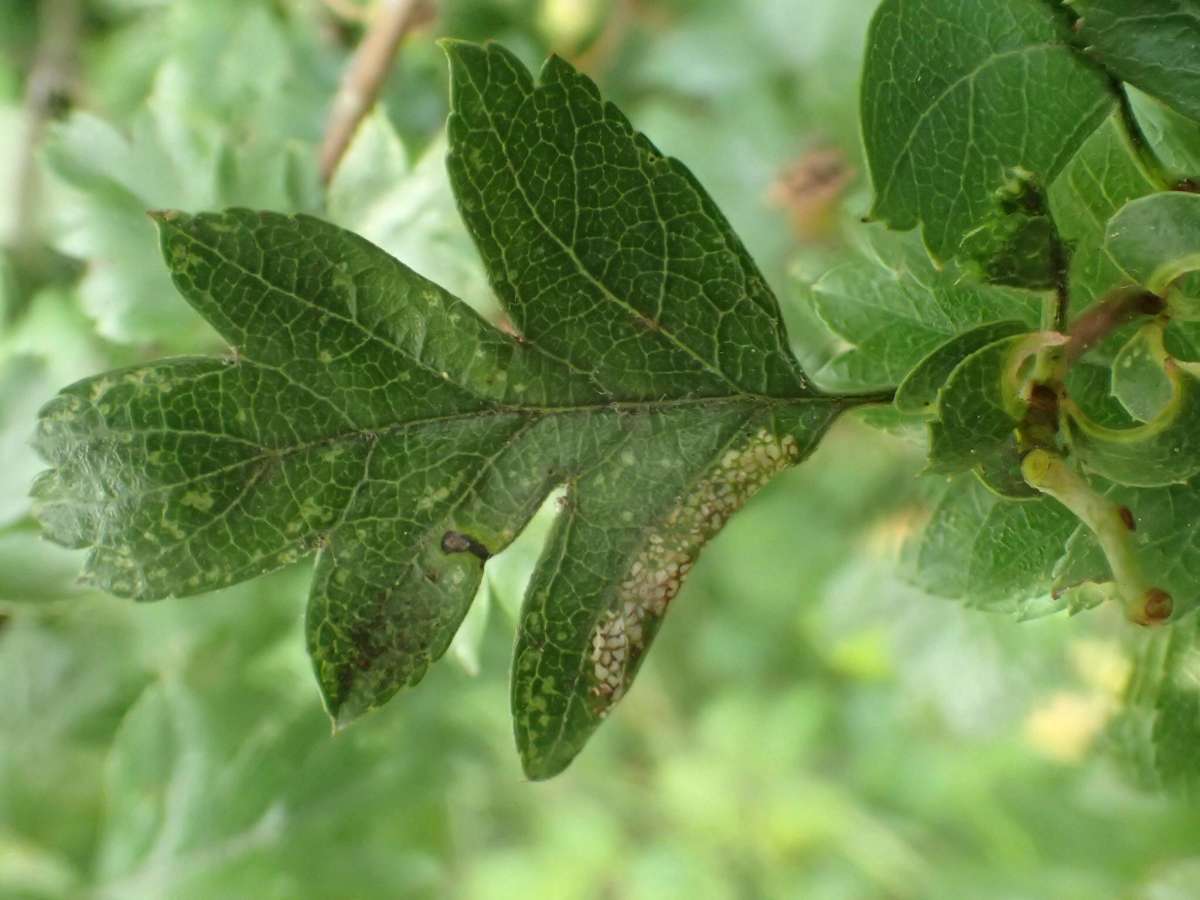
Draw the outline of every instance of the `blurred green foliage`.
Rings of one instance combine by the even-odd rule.
[[[1131,670],[1138,672],[1133,695],[1153,704],[1153,667],[1195,668],[1193,657],[1129,639],[1115,611],[1018,623],[930,596],[897,576],[896,547],[937,502],[918,483],[919,449],[845,421],[811,462],[774,482],[714,541],[689,581],[637,687],[568,775],[545,785],[524,784],[510,746],[507,680],[514,614],[547,517],[488,568],[487,596],[451,653],[462,665],[436,667],[421,688],[333,738],[303,652],[301,615],[308,572],[294,570],[207,596],[138,607],[75,586],[76,556],[42,543],[27,518],[26,488],[37,463],[25,443],[37,405],[59,385],[86,373],[171,352],[210,352],[216,340],[165,281],[144,208],[243,205],[319,212],[365,235],[493,316],[496,311],[452,201],[440,161],[447,88],[435,36],[504,40],[532,64],[552,48],[583,64],[663,150],[682,157],[717,199],[773,283],[852,258],[837,230],[800,241],[798,219],[819,212],[793,173],[814,148],[835,148],[847,179],[846,215],[862,213],[855,85],[871,0],[541,0],[444,0],[438,19],[404,46],[380,109],[366,122],[330,191],[321,191],[312,165],[328,105],[362,25],[319,0],[54,0],[0,6],[0,447],[0,680],[0,896],[18,898],[786,898],[1194,898],[1200,813],[1187,796],[1152,793],[1153,765],[1106,752],[1151,724],[1137,709],[1115,716]],[[24,99],[46,21],[66,7],[79,12],[70,111],[31,129]],[[811,326],[808,304],[783,296],[800,359],[814,372],[842,349]],[[14,201],[27,184],[37,187],[32,216]]]

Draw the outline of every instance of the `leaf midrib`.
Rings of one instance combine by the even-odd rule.
[[[145,496],[193,484],[199,481],[269,460],[281,460],[295,455],[346,442],[361,441],[372,436],[389,435],[411,428],[420,428],[496,416],[524,416],[534,420],[558,416],[584,416],[600,414],[627,415],[651,415],[657,412],[692,407],[699,410],[726,407],[748,406],[755,410],[792,408],[819,403],[841,405],[891,399],[885,396],[846,397],[835,395],[820,395],[789,398],[764,398],[752,395],[688,398],[648,401],[618,401],[557,407],[494,404],[490,407],[451,414],[399,421],[372,428],[355,429],[295,444],[278,447],[269,447],[238,435],[203,431],[145,427],[125,429],[107,428],[102,435],[121,434],[143,435],[183,433],[255,447],[261,452],[197,475],[184,481],[160,484],[139,494]]]

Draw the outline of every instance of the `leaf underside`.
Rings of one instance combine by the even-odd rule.
[[[105,374],[67,387],[40,415],[37,447],[52,466],[35,484],[36,509],[48,535],[64,545],[88,549],[85,577],[112,593],[144,600],[212,591],[316,554],[306,627],[315,672],[332,717],[343,725],[418,680],[445,651],[474,598],[486,560],[510,543],[553,488],[566,486],[561,513],[529,587],[519,626],[512,683],[515,729],[523,763],[531,778],[549,777],[566,766],[630,684],[670,602],[701,548],[758,487],[809,452],[834,417],[854,401],[816,393],[791,355],[776,301],[746,251],[702,188],[679,162],[661,155],[584,77],[556,58],[546,64],[539,85],[507,50],[448,42],[452,73],[449,168],[459,206],[512,328],[494,329],[462,302],[356,235],[312,218],[233,210],[218,214],[157,213],[164,258],[181,293],[233,348],[230,358],[177,358]]]

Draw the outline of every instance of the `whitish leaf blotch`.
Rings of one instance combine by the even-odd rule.
[[[539,85],[505,49],[449,43],[453,85],[449,166],[459,206],[517,336],[492,328],[461,301],[354,234],[315,219],[239,210],[215,214],[156,213],[165,259],[180,293],[234,348],[229,358],[177,358],[101,375],[66,388],[41,414],[37,445],[52,466],[35,485],[38,513],[48,535],[65,546],[87,548],[86,579],[114,593],[144,600],[210,591],[316,554],[306,628],[316,674],[331,715],[343,725],[418,680],[449,645],[475,595],[486,560],[509,544],[552,489],[565,485],[566,500],[528,590],[521,617],[513,673],[513,712],[521,758],[530,777],[549,777],[566,766],[629,686],[671,601],[704,543],[772,475],[805,457],[838,412],[871,398],[823,396],[811,386],[790,352],[776,300],[729,224],[683,165],[659,153],[589,81],[557,58],[546,63]]]

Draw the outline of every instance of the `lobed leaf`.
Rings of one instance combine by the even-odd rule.
[[[1063,553],[1063,545],[1079,523],[1062,505],[1043,497],[1019,502],[1000,497],[970,475],[961,475],[947,480],[937,499],[929,522],[904,547],[904,565],[910,579],[931,593],[961,601],[971,607],[1007,612],[1025,619],[1063,607],[1042,601],[1051,590],[1055,567]]]
[[[1174,393],[1174,386],[1165,369],[1161,325],[1156,322],[1142,327],[1118,353],[1114,360],[1111,371],[1112,394],[1133,417],[1142,422],[1150,422],[1160,415],[1170,403]]]
[[[806,292],[820,320],[847,345],[813,376],[827,389],[858,390],[878,389],[898,384],[930,354],[962,333],[1001,321],[1020,320],[1032,330],[1040,319],[1041,296],[1030,291],[966,282],[958,271],[949,267],[939,272],[924,259],[886,266],[874,261],[860,260],[844,263],[827,271]]]
[[[1126,203],[1157,191],[1160,187],[1145,168],[1131,144],[1119,114],[1113,113],[1084,143],[1050,187],[1048,197],[1051,212],[1062,237],[1071,248],[1069,275],[1071,310],[1077,313],[1087,308],[1113,289],[1135,283],[1108,251],[1106,237],[1108,222]]]
[[[994,459],[1009,442],[1025,411],[1025,403],[1020,397],[1017,371],[1043,339],[1041,334],[1019,334],[997,340],[970,354],[953,370],[938,395],[936,420],[930,424],[930,470],[949,473],[966,470]]]
[[[178,290],[232,347],[232,358],[179,358],[108,373],[66,388],[41,414],[37,446],[53,467],[36,482],[37,512],[50,538],[88,551],[86,578],[111,592],[142,599],[197,593],[241,581],[315,553],[306,628],[317,678],[334,722],[342,726],[420,677],[446,651],[472,603],[488,559],[511,542],[554,488],[566,486],[560,516],[531,582],[519,625],[513,680],[515,730],[525,770],[538,779],[565,768],[631,683],[669,605],[702,547],[769,477],[806,456],[838,412],[861,400],[823,395],[811,387],[789,350],[777,302],[726,221],[681,163],[661,156],[587,80],[558,59],[548,62],[539,85],[506,50],[447,43],[453,78],[449,168],[462,213],[516,334],[494,329],[458,299],[352,233],[313,218],[234,210],[218,214],[157,213],[164,257]]]

